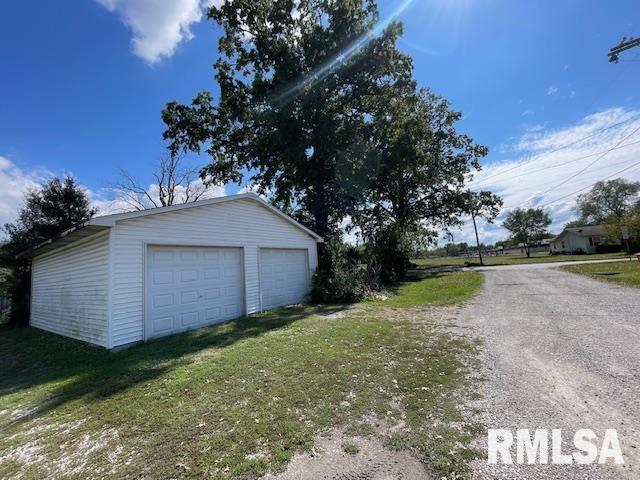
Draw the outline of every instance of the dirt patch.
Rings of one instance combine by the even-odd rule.
[[[79,438],[64,442],[64,437],[80,428],[85,420],[63,423],[55,423],[49,424],[34,420],[31,427],[24,432],[14,435],[10,439],[21,439],[20,444],[0,452],[0,464],[11,461],[21,464],[25,467],[38,467],[49,477],[73,476],[83,473],[88,466],[89,462],[97,456],[103,456],[110,467],[115,466],[121,459],[122,450],[119,446],[109,449],[118,441],[118,432],[114,429],[105,429],[99,432],[89,432],[82,434]],[[60,443],[52,445],[48,440],[52,437],[60,439]],[[24,470],[12,478],[20,479],[27,474]]]
[[[388,449],[377,439],[373,437],[351,437],[338,430],[331,430],[316,436],[312,453],[296,454],[284,472],[278,475],[269,474],[264,479],[271,480],[421,480],[434,479],[432,472],[421,462],[405,451],[396,451]]]

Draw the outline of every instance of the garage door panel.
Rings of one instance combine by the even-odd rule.
[[[199,295],[197,291],[185,291],[187,292],[182,292],[180,298],[180,302],[182,305],[186,305],[190,304],[197,303],[199,299]]]
[[[182,270],[180,273],[180,282],[181,284],[188,283],[192,283],[198,281],[198,273],[199,273],[197,269],[189,269],[187,270]]]
[[[175,302],[174,301],[174,295],[171,293],[166,293],[164,294],[157,294],[152,296],[153,302],[152,304],[154,309],[158,309],[166,307],[173,306]]]
[[[167,264],[171,264],[173,261],[174,254],[173,250],[167,249],[156,249],[153,253],[152,251],[151,259],[155,265]]]
[[[163,317],[154,318],[153,323],[153,327],[155,332],[159,334],[163,334],[164,332],[171,333],[174,328],[173,324],[174,324],[174,316],[167,316]]]
[[[172,271],[165,271],[159,270],[161,271],[154,271],[152,277],[152,285],[172,285],[174,280],[173,273]]]
[[[207,280],[213,281],[218,280],[221,278],[221,273],[219,268],[206,268],[204,271],[204,279]]]
[[[147,271],[148,284],[147,291],[147,334],[149,338],[167,335],[239,317],[244,312],[244,293],[242,269],[242,250],[237,248],[193,247],[149,247]]]
[[[182,329],[183,328],[197,327],[199,323],[199,311],[191,311],[193,312],[187,312],[180,315]]]
[[[304,301],[309,289],[309,274],[307,252],[303,250],[287,249],[262,249],[260,253],[260,282],[263,308],[267,309],[279,306],[298,303]]]

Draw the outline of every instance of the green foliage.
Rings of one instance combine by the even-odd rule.
[[[392,282],[403,278],[415,252],[426,247],[435,237],[435,226],[444,227],[460,223],[461,214],[470,213],[492,220],[497,214],[502,200],[488,192],[472,193],[463,189],[469,173],[480,169],[479,159],[487,154],[487,148],[474,143],[472,139],[456,130],[456,125],[462,114],[451,109],[449,102],[425,89],[420,91],[386,99],[386,106],[372,121],[376,147],[370,158],[373,167],[369,171],[370,177],[365,190],[365,200],[354,213],[353,219],[373,246],[373,252],[379,263],[383,281]]]
[[[313,287],[311,295],[312,301],[316,303],[349,303],[357,301],[364,297],[366,290],[365,284],[366,266],[361,263],[360,255],[357,249],[338,240],[334,239],[320,245],[319,265],[314,276]]]
[[[62,180],[56,177],[52,179],[38,190],[33,190],[26,193],[24,203],[16,221],[5,225],[4,229],[9,238],[7,242],[0,250],[0,262],[8,271],[5,283],[5,288],[11,299],[11,310],[9,323],[15,325],[26,325],[28,321],[31,269],[29,260],[15,258],[18,254],[66,230],[88,219],[97,212],[91,207],[87,194],[70,175]]]
[[[416,231],[412,232],[404,231],[396,225],[392,224],[376,232],[367,246],[369,263],[377,266],[379,273],[381,282],[385,284],[390,284],[402,280],[411,264],[411,261],[417,249],[415,240],[421,233]]]
[[[375,0],[262,0],[254,2],[225,2],[209,10],[209,18],[222,28],[215,65],[220,98],[216,100],[210,92],[200,92],[189,106],[170,101],[162,112],[172,156],[181,151],[206,152],[212,160],[200,173],[207,182],[239,182],[248,174],[260,193],[269,193],[276,203],[326,239],[339,236],[339,225],[349,215],[370,245],[370,272],[379,268],[384,281],[394,281],[404,276],[411,254],[434,239],[436,227],[459,223],[460,214],[469,213],[469,196],[462,190],[471,172],[480,169],[479,161],[488,151],[455,129],[462,113],[451,110],[449,102],[427,90],[417,90],[412,75],[412,59],[398,51],[395,44],[402,33],[401,23],[393,22],[380,31],[378,11]],[[486,214],[499,206],[497,197],[483,191],[475,197]],[[325,270],[320,273],[329,285],[334,285],[344,274]],[[344,273],[350,278],[356,273],[350,268]]]
[[[595,224],[602,223],[612,217],[619,219],[628,214],[635,204],[639,204],[637,196],[640,191],[640,182],[628,181],[622,178],[617,179],[597,182],[589,192],[579,196],[576,201],[577,207],[577,211],[583,224]]]
[[[201,92],[190,105],[168,104],[162,115],[167,126],[165,136],[173,152],[183,149],[199,151],[204,147],[213,161],[202,170],[202,177],[217,182],[240,181],[245,170],[251,172],[251,180],[263,192],[270,191],[275,201],[296,206],[301,220],[324,237],[332,235],[359,195],[361,172],[369,145],[370,129],[367,119],[380,108],[380,98],[396,93],[405,85],[412,86],[411,60],[396,49],[395,43],[402,30],[399,24],[393,23],[377,36],[368,38],[380,17],[374,0],[339,2],[328,0],[263,0],[254,2],[226,2],[209,10],[209,18],[223,28],[215,68],[221,95],[217,103],[209,92]],[[340,57],[348,49],[351,54]]]
[[[640,239],[640,203],[619,217],[611,215],[605,219],[603,223],[607,232],[607,238],[610,243],[623,243],[622,232],[623,228],[627,230],[629,234],[629,239],[631,243],[636,244]]]
[[[547,234],[547,229],[552,221],[550,215],[541,208],[533,208],[525,209],[517,208],[509,212],[502,226],[511,232],[511,238],[524,244],[528,258],[530,255],[529,246],[530,242],[537,240]]]

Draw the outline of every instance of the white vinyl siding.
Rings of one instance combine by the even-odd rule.
[[[108,320],[109,232],[101,232],[70,246],[33,259],[31,306],[31,325],[44,330],[96,344],[108,348]]]
[[[574,234],[572,232],[568,232],[558,238],[555,242],[558,251],[569,253],[575,253],[579,252],[586,253],[595,253],[597,249],[595,245],[589,245],[589,237],[586,237]]]
[[[112,296],[112,347],[144,340],[145,280],[145,258],[147,245],[160,245],[212,247],[243,247],[245,313],[260,312],[259,253],[260,248],[274,248],[307,249],[309,262],[309,272],[315,270],[317,263],[316,240],[307,233],[255,201],[247,199],[166,212],[118,221],[114,228]]]

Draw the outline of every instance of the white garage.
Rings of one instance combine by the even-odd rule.
[[[247,193],[157,209],[97,217],[23,254],[33,259],[31,318],[32,326],[106,347],[113,348],[230,320],[249,314],[305,301],[311,287],[311,278],[317,264],[317,244],[321,238],[254,194]]]

